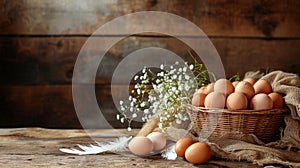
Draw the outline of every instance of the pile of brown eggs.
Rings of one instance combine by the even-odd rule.
[[[197,142],[192,139],[192,138],[187,137],[179,140],[177,142],[174,148],[175,151],[178,157],[183,157],[189,162],[195,164],[201,164],[206,162],[210,159],[211,155],[211,150],[210,146],[207,143],[203,142]]]
[[[196,91],[193,96],[192,101],[192,105],[197,106],[208,108],[226,108],[232,110],[244,110],[248,109],[257,110],[266,110],[274,108],[280,108],[284,106],[283,96],[278,93],[274,92],[273,93],[271,84],[267,81],[261,79],[257,81],[252,78],[246,78],[242,81],[238,81],[232,82],[226,79],[218,79],[215,83],[211,83],[206,86],[202,87]]]

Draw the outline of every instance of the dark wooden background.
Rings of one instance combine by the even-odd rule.
[[[0,127],[39,126],[57,128],[80,128],[72,100],[72,88],[71,83],[74,64],[78,54],[83,44],[95,30],[105,23],[119,16],[133,12],[150,10],[170,12],[186,18],[200,27],[209,37],[220,54],[228,77],[237,73],[242,74],[250,70],[279,70],[300,74],[300,0],[287,0],[283,1],[271,0],[188,0],[184,1],[178,0],[89,0],[85,1],[81,0],[0,0]],[[116,110],[111,100],[110,85],[111,75],[113,71],[112,67],[122,60],[129,53],[142,47],[154,46],[163,47],[183,56],[187,55],[187,47],[177,40],[173,38],[148,34],[130,36],[121,41],[109,50],[102,65],[107,70],[100,74],[97,80],[96,91],[101,109],[109,122],[115,127],[125,127],[115,119]]]

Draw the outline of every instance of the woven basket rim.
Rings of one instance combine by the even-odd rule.
[[[195,111],[209,113],[219,113],[236,114],[243,114],[254,115],[252,114],[260,115],[273,114],[271,115],[277,114],[281,114],[285,113],[289,111],[288,108],[285,107],[281,108],[276,108],[265,110],[232,110],[228,109],[210,108],[206,108],[202,107],[194,106],[190,104],[184,104],[183,106],[192,110]]]

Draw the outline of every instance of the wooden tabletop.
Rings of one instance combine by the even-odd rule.
[[[95,141],[102,142],[110,141],[117,138],[115,130],[91,130],[87,131],[81,130],[43,129],[45,128],[16,128],[14,129],[0,129],[0,167],[12,168],[19,167],[25,168],[46,167],[54,167],[69,168],[79,167],[84,168],[97,167],[224,167],[245,167],[250,168],[259,166],[244,162],[235,162],[222,160],[217,158],[213,158],[207,163],[203,165],[194,165],[187,162],[180,158],[174,161],[168,161],[163,159],[158,155],[145,158],[141,158],[133,155],[129,152],[120,154],[109,153],[94,155],[77,156],[77,155],[66,154],[59,151],[59,148],[70,148],[74,147],[78,144],[87,145],[95,143]],[[130,133],[125,130],[117,130],[121,133],[128,135],[135,135],[138,130],[134,130]]]

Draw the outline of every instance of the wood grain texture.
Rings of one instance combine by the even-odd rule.
[[[0,39],[0,73],[1,77],[0,84],[70,84],[72,80],[73,70],[77,57],[87,38],[83,37],[71,37],[21,38],[17,38],[14,37],[10,38]],[[300,40],[295,39],[275,40],[254,39],[234,38],[210,38],[218,52],[222,61],[227,77],[231,77],[237,73],[241,75],[250,70],[263,70],[267,69],[274,70],[283,70],[289,72],[300,74],[300,63],[299,59],[300,47]],[[177,39],[168,37],[153,37],[131,36],[120,41],[107,52],[100,63],[96,79],[96,83],[101,84],[110,84],[111,79],[114,72],[119,63],[127,56],[134,51],[147,47],[158,47],[166,49],[173,52],[186,61],[193,62],[188,52],[191,48]],[[95,56],[102,54],[106,52],[96,47],[89,49],[90,56],[85,57],[86,66],[94,64]],[[143,62],[153,61],[150,56],[142,62],[130,61],[128,66],[136,66],[136,64],[144,64]],[[205,45],[198,46],[205,48]],[[110,37],[107,39],[112,39],[115,37]],[[197,39],[190,38],[192,41]],[[119,83],[125,83],[120,80]]]
[[[300,14],[300,4],[298,0],[276,1],[277,0],[265,1],[258,0],[250,1],[220,0],[211,1],[209,0],[191,1],[193,0],[184,1],[176,0],[172,1],[168,0],[135,0],[131,1],[121,0],[113,0],[115,1],[105,0],[100,2],[96,0],[83,1],[75,0],[70,3],[68,1],[52,0],[43,1],[35,0],[20,0],[8,1],[2,0],[0,3],[2,10],[0,10],[0,34],[7,35],[13,34],[30,35],[78,34],[89,35],[102,25],[115,18],[130,13],[142,11],[161,11],[175,14],[185,18],[191,21],[201,28],[210,36],[251,37],[300,37]],[[154,19],[148,21],[154,23]]]
[[[0,127],[30,127],[35,126],[57,128],[82,128],[75,110],[72,97],[72,85],[28,85],[26,86],[0,86],[0,108],[1,114],[0,123]],[[128,89],[132,86],[119,85],[115,86],[105,85],[97,85],[95,88],[96,99],[97,99],[99,108],[103,115],[105,120],[110,124],[109,126],[93,125],[93,128],[122,128],[127,127],[127,123],[123,124],[115,118],[118,113],[117,108],[114,103],[112,97],[111,89],[117,90],[121,90]],[[142,123],[138,122],[132,122],[132,128],[141,127]],[[91,95],[86,94],[83,99],[90,99]],[[121,95],[114,95],[119,97],[123,96]],[[129,96],[123,97],[127,99]],[[78,105],[80,106],[80,101]]]
[[[103,167],[107,168],[114,167],[197,167],[206,168],[229,167],[229,168],[238,167],[253,168],[259,166],[244,162],[239,162],[227,161],[217,158],[213,158],[207,163],[200,165],[193,165],[179,158],[173,161],[167,161],[161,158],[161,156],[157,155],[141,158],[133,155],[128,151],[117,154],[109,153],[94,155],[80,156],[61,153],[58,149],[61,148],[71,148],[76,146],[76,144],[81,144],[85,145],[94,144],[94,141],[103,142],[113,141],[118,135],[115,134],[115,130],[93,130],[92,134],[87,134],[82,130],[61,130],[32,128],[24,128],[22,129],[0,129],[0,167],[19,168],[19,167],[26,168],[54,167],[67,168],[73,168],[78,167],[82,168],[97,167]],[[126,135],[135,135],[136,130],[130,133],[124,130],[117,130],[118,131]]]
[[[127,14],[142,11],[159,11],[172,13],[184,17],[198,26],[208,35],[218,51],[228,78],[237,73],[241,75],[250,70],[280,70],[300,74],[300,14],[300,0],[288,0],[284,1],[268,0],[239,1],[235,0],[203,0],[195,1],[189,0],[185,1],[177,0],[105,0],[101,1],[95,0],[84,1],[78,0],[72,0],[72,4],[67,0],[0,0],[0,110],[3,117],[0,118],[0,126],[5,127],[28,126],[37,126],[71,128],[80,128],[72,99],[71,85],[74,66],[78,55],[82,47],[93,32],[106,23],[117,17]],[[155,33],[144,33],[131,36],[120,41],[106,52],[99,49],[99,43],[88,51],[92,55],[84,60],[87,65],[95,63],[93,56],[106,53],[98,68],[96,80],[96,91],[99,104],[105,111],[105,117],[117,128],[125,126],[115,120],[116,109],[111,98],[111,78],[117,66],[132,52],[147,47],[160,47],[173,52],[187,61],[192,61],[187,52],[190,48],[177,39]],[[127,65],[132,66],[146,62],[152,61],[150,57],[140,62],[133,61]],[[122,36],[116,32],[113,36],[109,35],[105,36],[109,41]],[[197,34],[192,34],[188,38],[195,39],[199,38]],[[157,25],[164,26],[172,29],[173,24]],[[189,33],[187,28],[178,26],[184,32]],[[155,20],[148,20],[152,25],[158,24]],[[121,85],[125,82],[120,79],[117,83]],[[104,38],[102,35],[91,39]],[[124,89],[120,85],[115,88]],[[137,24],[141,23],[136,19]],[[137,123],[137,127],[141,125]]]

